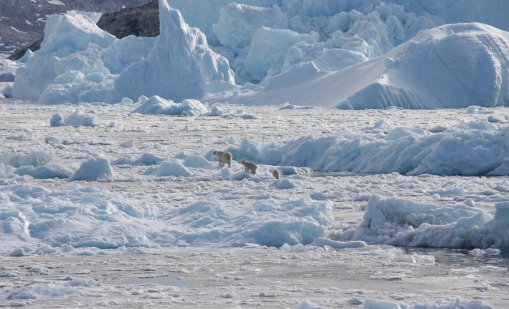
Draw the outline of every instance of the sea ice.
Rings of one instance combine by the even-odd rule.
[[[331,202],[325,201],[314,201],[310,199],[283,201],[271,199],[257,201],[247,204],[221,202],[216,200],[204,201],[196,200],[192,203],[178,207],[170,207],[165,203],[151,203],[128,199],[117,194],[89,187],[71,186],[61,191],[50,191],[38,186],[24,185],[22,186],[4,186],[0,191],[1,204],[0,211],[0,223],[4,228],[0,235],[3,244],[1,254],[8,254],[18,248],[23,248],[25,254],[29,254],[47,245],[67,251],[69,245],[73,248],[88,247],[102,248],[172,246],[180,245],[193,246],[244,246],[250,243],[279,247],[283,245],[311,244],[318,238],[325,238],[328,226],[333,222]],[[96,180],[90,172],[86,175],[75,174],[72,179]],[[344,247],[356,247],[360,242],[352,242],[351,244],[345,243]],[[93,158],[86,166],[102,161]],[[94,166],[88,168],[89,171],[100,170]],[[176,171],[173,166],[166,171]],[[325,244],[322,239],[319,244]]]

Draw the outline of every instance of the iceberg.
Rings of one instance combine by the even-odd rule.
[[[124,96],[136,100],[140,95],[151,96],[156,95],[178,101],[186,99],[199,99],[204,95],[206,82],[221,82],[234,84],[234,78],[227,59],[211,50],[208,45],[205,35],[200,31],[187,25],[179,11],[170,7],[167,0],[159,0],[160,28],[160,34],[147,58],[130,66],[118,76],[114,83],[112,97],[114,101],[120,101]]]
[[[70,11],[64,15],[53,15],[48,18],[45,29],[45,37],[41,45],[41,49],[30,58],[25,66],[18,68],[12,95],[17,99],[21,99],[49,103],[77,102],[81,100],[88,100],[100,99],[105,96],[102,91],[105,79],[110,74],[100,58],[99,51],[112,45],[117,39],[110,34],[100,29],[96,24],[99,14],[93,14],[74,11]]]
[[[63,15],[54,15],[49,18],[45,30],[45,37],[39,50],[21,67],[17,71],[13,92],[15,98],[50,104],[61,103],[102,102],[116,103],[127,97],[134,100],[142,95],[151,96],[158,95],[167,99],[179,101],[203,97],[207,83],[234,85],[234,76],[227,59],[211,50],[208,45],[205,35],[199,30],[188,26],[178,11],[169,7],[167,0],[159,0],[161,33],[157,38],[138,38],[129,36],[119,40],[96,25],[98,14],[71,11]]]

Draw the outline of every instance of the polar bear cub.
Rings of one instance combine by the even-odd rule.
[[[233,156],[230,152],[224,151],[214,151],[213,153],[214,155],[217,159],[219,163],[219,166],[222,167],[226,164],[228,164],[228,166],[230,169]]]
[[[279,170],[278,169],[274,169],[273,171],[272,169],[272,174],[275,179],[279,180],[281,176],[281,174]]]
[[[244,167],[244,169],[247,173],[248,171],[251,172],[252,174],[256,174],[257,166],[256,164],[250,161],[245,160],[241,160],[241,163]]]

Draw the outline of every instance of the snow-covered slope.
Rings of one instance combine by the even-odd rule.
[[[421,32],[413,39],[399,46],[383,56],[347,68],[337,72],[321,72],[311,63],[306,64],[275,77],[267,79],[264,85],[254,92],[230,98],[232,102],[255,104],[280,104],[288,100],[291,104],[304,105],[337,106],[341,108],[363,109],[396,106],[406,108],[431,108],[464,107],[471,105],[492,106],[509,106],[509,33],[484,24],[472,23],[447,25]]]

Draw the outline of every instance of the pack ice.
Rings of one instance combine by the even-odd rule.
[[[485,176],[509,175],[508,144],[509,129],[494,127],[486,121],[477,121],[466,123],[439,133],[433,133],[421,128],[391,128],[382,120],[376,126],[384,126],[388,133],[375,137],[363,135],[353,136],[343,136],[339,135],[319,137],[305,136],[280,144],[257,144],[245,139],[237,146],[230,146],[229,150],[233,153],[234,157],[248,157],[257,162],[271,165],[308,167],[315,171],[326,172],[389,173],[397,173],[411,175],[431,174],[440,175]]]
[[[370,199],[362,222],[358,228],[345,231],[341,236],[344,239],[364,240],[369,243],[388,244],[400,246],[409,246],[451,248],[507,248],[509,244],[509,232],[506,227],[509,222],[509,203],[503,202],[495,204],[496,210],[494,216],[481,210],[465,205],[456,205],[448,207],[443,207],[433,204],[419,203],[407,200],[394,198],[383,198],[375,196]]]
[[[281,201],[272,199],[256,201],[247,205],[232,203],[228,205],[217,200],[197,200],[191,204],[176,208],[170,207],[165,203],[148,203],[127,198],[102,190],[90,187],[75,185],[61,191],[52,191],[40,186],[21,184],[0,188],[0,223],[4,228],[0,236],[1,245],[0,254],[16,254],[60,252],[83,247],[95,247],[105,249],[124,247],[223,246],[244,246],[248,244],[256,244],[279,247],[283,245],[310,244],[326,235],[327,226],[333,222],[332,213],[332,203],[328,201],[314,201],[308,198],[290,201]],[[103,158],[96,158],[83,164],[80,170],[72,176],[76,179],[91,179],[90,175],[109,169]],[[165,161],[161,165],[163,170],[173,175],[177,164]],[[362,246],[362,242],[353,242],[358,246]]]

